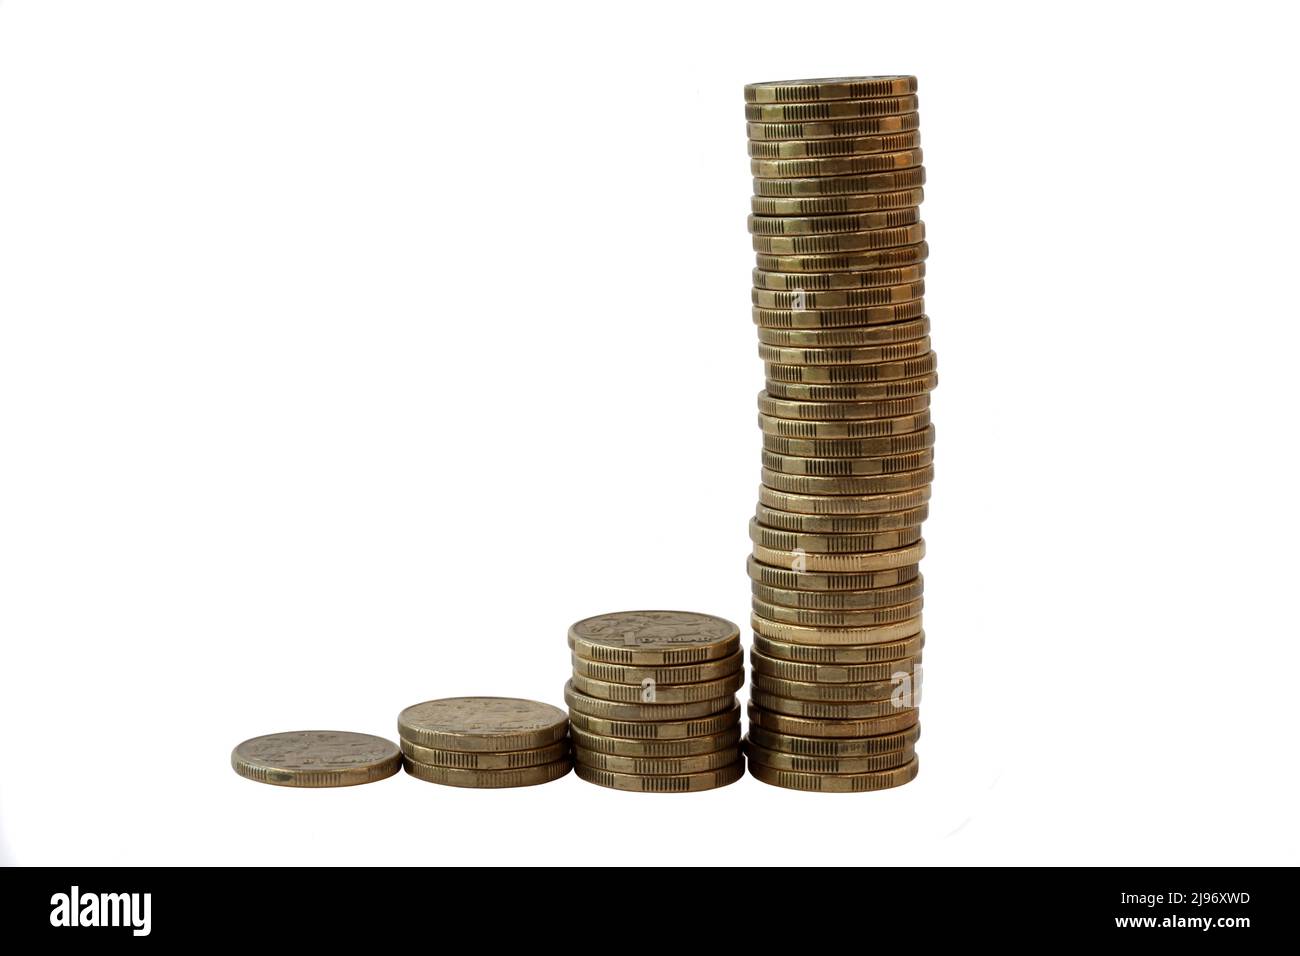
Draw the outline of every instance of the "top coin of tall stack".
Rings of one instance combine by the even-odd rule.
[[[751,301],[767,383],[758,400],[764,459],[759,506],[750,527],[754,638],[747,752],[754,777],[787,788],[831,792],[858,792],[902,785],[915,777],[920,672],[923,538],[933,473],[929,394],[938,382],[923,299],[928,248],[919,212],[924,183],[915,76],[874,76],[756,83],[744,88],[754,194],[749,226],[757,258]]]

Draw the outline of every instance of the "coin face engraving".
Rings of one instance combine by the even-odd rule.
[[[262,765],[287,770],[334,769],[368,764],[393,757],[397,748],[391,741],[371,735],[347,732],[321,731],[303,731],[275,734],[251,739],[239,745],[235,751],[243,758]]]
[[[428,701],[406,708],[399,719],[426,731],[449,734],[485,735],[500,734],[505,735],[544,730],[564,722],[568,717],[561,709],[541,702],[515,698],[489,697],[463,697]]]
[[[685,645],[707,645],[727,640],[739,634],[737,626],[731,622],[715,616],[693,612],[673,611],[630,611],[605,614],[579,621],[570,628],[571,636],[596,644],[629,646],[654,649]]]

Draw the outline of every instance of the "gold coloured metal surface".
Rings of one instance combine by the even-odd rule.
[[[497,697],[461,697],[428,701],[408,707],[399,714],[398,726],[400,737],[423,746],[445,750],[501,752],[542,748],[563,738],[567,732],[568,718],[564,711],[551,705],[531,700]]]
[[[568,757],[552,763],[513,769],[483,770],[462,769],[422,764],[404,756],[403,766],[408,774],[426,782],[463,788],[484,789],[514,788],[538,785],[556,780],[565,775],[572,769],[572,761]]]
[[[914,709],[900,710],[888,716],[857,719],[833,719],[798,717],[774,713],[757,706],[752,701],[747,709],[751,728],[756,726],[769,731],[797,736],[823,738],[865,738],[880,735],[892,735],[913,727],[919,722],[918,710]]]
[[[721,769],[694,773],[671,775],[647,775],[614,772],[587,765],[579,764],[575,770],[576,775],[585,781],[616,790],[647,793],[678,793],[710,790],[732,784],[744,775],[744,761],[738,752],[736,762]]]
[[[539,766],[563,760],[570,754],[569,740],[564,739],[542,748],[498,753],[448,750],[425,747],[404,739],[399,742],[402,753],[413,761],[425,765],[467,770],[505,770]]]
[[[400,767],[400,755],[397,745],[385,738],[353,732],[315,730],[278,733],[252,738],[237,745],[231,753],[231,766],[237,774],[253,781],[279,786],[305,788],[324,788],[350,786],[373,782],[394,775]]]
[[[909,75],[881,75],[875,76],[820,78],[784,81],[770,81],[747,84],[743,89],[746,102],[767,103],[803,103],[830,100],[903,96],[916,93],[918,85],[916,77]]]
[[[651,758],[678,758],[708,754],[735,747],[740,739],[740,727],[738,718],[728,727],[715,733],[694,736],[653,739],[620,737],[587,732],[575,726],[572,731],[575,750],[588,750],[620,756]]]
[[[920,725],[914,725],[908,729],[895,733],[868,737],[850,738],[835,738],[800,736],[776,732],[752,725],[747,736],[750,742],[769,750],[804,756],[840,758],[868,756],[909,751],[915,746],[920,736]]]
[[[762,764],[752,764],[749,771],[759,781],[783,788],[806,791],[836,793],[857,793],[881,790],[901,786],[916,778],[918,771],[918,759],[914,757],[909,763],[895,769],[870,773],[844,774],[825,774],[803,773],[773,768]]]
[[[574,655],[572,661],[574,674],[598,680],[628,684],[640,684],[648,679],[658,685],[672,685],[719,680],[735,673],[743,668],[743,655],[739,650],[728,657],[713,661],[681,665],[633,665],[613,664],[587,660]]]
[[[735,699],[732,695],[700,701],[676,704],[656,703],[623,703],[599,699],[576,691],[571,680],[564,686],[564,697],[571,710],[587,716],[613,721],[629,721],[690,720],[730,711],[735,707]]]
[[[744,749],[750,766],[757,764],[775,770],[783,770],[817,774],[838,774],[869,773],[896,768],[914,759],[915,753],[911,748],[879,754],[848,757],[829,757],[792,754],[771,750],[749,740]]]
[[[571,713],[572,728],[587,735],[638,740],[668,740],[684,738],[704,737],[721,734],[739,725],[740,713],[739,704],[734,702],[728,710],[711,716],[687,720],[664,720],[646,721],[616,720],[593,717],[576,711]],[[601,749],[585,742],[581,745],[594,749]],[[709,749],[719,749],[724,744]],[[575,742],[579,738],[575,732]]]
[[[888,662],[919,655],[924,647],[924,631],[898,641],[869,645],[820,646],[799,644],[767,638],[761,635],[754,635],[751,653],[762,654],[769,658],[821,665],[855,665]]]
[[[575,758],[579,764],[598,770],[636,775],[681,775],[705,772],[731,766],[740,759],[740,748],[734,745],[715,752],[683,757],[639,757],[610,754],[578,748],[575,752]]]
[[[919,114],[914,112],[884,116],[857,118],[848,120],[776,122],[750,121],[747,125],[748,136],[751,142],[779,142],[796,140],[837,139],[894,134],[919,128]]]
[[[642,666],[681,665],[715,660],[733,655],[739,648],[739,629],[734,623],[712,615],[690,612],[658,610],[615,612],[584,619],[571,626],[569,632],[571,647],[579,657],[615,664]]]

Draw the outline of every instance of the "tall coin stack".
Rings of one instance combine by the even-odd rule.
[[[745,770],[740,745],[740,709],[735,694],[743,682],[743,658],[737,625],[712,615],[673,611],[632,611],[606,614],[576,622],[569,630],[568,642],[572,652],[573,677],[564,687],[574,747],[575,773],[583,780],[614,789],[641,792],[668,793],[711,790],[737,781]]]
[[[923,300],[927,245],[919,213],[924,179],[914,76],[880,76],[757,83],[744,88],[754,193],[749,224],[757,256],[752,301],[767,385],[758,400],[763,441],[762,483],[756,515],[750,526],[754,632],[749,731],[745,746],[752,776],[779,787],[824,792],[859,792],[899,786],[915,778],[922,629],[921,531],[933,476],[929,394],[938,381]]]

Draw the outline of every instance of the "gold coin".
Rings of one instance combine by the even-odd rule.
[[[925,278],[927,267],[924,261],[910,265],[882,269],[852,272],[799,273],[795,272],[770,272],[755,268],[751,272],[753,286],[762,289],[790,292],[864,288],[897,285],[918,281]]]
[[[823,235],[789,236],[751,235],[751,245],[755,252],[771,255],[785,256],[798,255],[822,255],[857,252],[912,245],[923,241],[926,235],[924,223],[918,222],[911,225],[857,232]]]
[[[934,443],[935,432],[932,425],[918,431],[885,437],[852,439],[802,439],[771,435],[763,435],[763,450],[788,457],[819,459],[850,458],[905,454],[930,448]]]
[[[923,264],[928,257],[928,242],[874,250],[834,255],[778,255],[759,253],[755,255],[756,269],[762,272],[797,275],[852,274],[876,272]]]
[[[455,751],[425,747],[403,739],[400,743],[401,752],[418,764],[469,770],[500,770],[539,766],[563,760],[569,755],[570,745],[567,738],[543,748],[497,753]]]
[[[428,701],[408,707],[398,715],[398,729],[401,737],[419,745],[444,750],[501,752],[542,748],[563,738],[567,732],[568,720],[564,711],[551,705],[531,700],[497,697],[461,697]]]
[[[756,597],[751,600],[753,612],[768,620],[817,627],[836,627],[873,626],[900,622],[911,619],[920,613],[923,607],[923,598],[899,605],[855,610],[830,610],[795,608],[771,604]]]
[[[917,223],[920,216],[919,207],[912,206],[899,209],[859,213],[846,216],[826,217],[768,217],[749,215],[748,226],[751,234],[763,236],[801,236],[863,232],[903,227]]]
[[[855,119],[911,113],[917,111],[918,99],[914,94],[894,97],[881,97],[866,99],[851,99],[809,103],[747,103],[745,112],[747,121],[762,123],[797,123]]]
[[[889,661],[857,664],[818,664],[790,661],[768,656],[751,648],[751,665],[755,671],[774,678],[814,683],[857,683],[889,681],[899,672],[912,673],[921,660],[920,656],[912,656]]]
[[[565,700],[570,709],[591,717],[614,721],[690,720],[730,711],[735,707],[735,697],[730,695],[714,699],[680,704],[661,704],[622,703],[603,700],[574,691],[570,681],[565,683],[564,694]]]
[[[853,176],[876,173],[921,166],[923,162],[923,150],[918,147],[890,152],[876,152],[843,156],[779,159],[751,158],[750,165],[751,173],[754,177],[777,179],[791,179],[808,177]]]
[[[649,680],[658,685],[671,685],[711,681],[730,676],[743,668],[743,654],[738,650],[733,655],[719,660],[685,665],[641,666],[614,664],[585,660],[574,655],[572,659],[574,674],[601,681],[640,685],[644,681]]]
[[[730,621],[711,615],[682,611],[645,610],[608,613],[578,621],[568,630],[571,646],[578,657],[624,665],[680,665],[720,659],[735,653],[739,648],[739,628]]]
[[[501,770],[475,770],[426,765],[412,760],[408,757],[403,758],[403,766],[408,774],[426,782],[456,787],[482,789],[514,788],[538,785],[553,781],[567,774],[572,768],[571,758],[566,757],[561,760],[543,765]]]
[[[608,754],[593,750],[575,749],[575,760],[578,765],[611,772],[641,775],[676,775],[696,773],[714,770],[734,764],[740,757],[740,747],[733,746],[716,752],[683,757],[639,757]]]
[[[855,327],[813,330],[757,328],[758,341],[763,345],[790,348],[809,348],[821,350],[846,347],[851,348],[876,345],[882,343],[909,341],[916,329],[923,329],[922,335],[928,333],[930,324],[928,316],[923,315],[916,319],[866,327]]]
[[[861,497],[892,494],[896,492],[910,491],[930,484],[934,477],[933,465],[919,470],[895,475],[844,477],[830,477],[791,475],[764,468],[761,475],[761,482],[771,489],[805,496],[816,495],[841,495]]]
[[[720,734],[739,724],[740,713],[738,703],[733,701],[731,707],[725,712],[706,717],[688,720],[667,720],[645,721],[611,720],[589,716],[576,711],[570,714],[573,729],[589,735],[645,740],[673,740],[681,738],[709,736]],[[603,749],[584,741],[581,745],[590,749]],[[720,749],[726,743],[709,749]],[[576,732],[573,740],[578,741]]]
[[[751,556],[746,564],[751,579],[770,586],[795,590],[845,592],[859,592],[896,586],[919,578],[919,564],[901,568],[852,574],[835,573],[831,574],[814,574],[779,568],[760,563]],[[860,643],[875,643],[869,640]]]
[[[575,673],[571,679],[575,691],[604,700],[628,703],[659,703],[672,704],[711,700],[734,693],[743,685],[743,672],[737,672],[724,678],[702,682],[667,685],[650,682],[643,684],[629,684],[598,680]]]
[[[892,735],[913,727],[918,723],[919,713],[916,709],[902,711],[885,717],[850,720],[830,720],[818,718],[805,718],[779,714],[764,710],[751,702],[747,708],[751,729],[756,726],[772,732],[805,737],[826,738],[865,738],[883,735]]]
[[[774,397],[805,401],[832,402],[876,401],[917,395],[931,391],[938,386],[938,374],[932,373],[923,377],[851,384],[826,385],[779,382],[768,379],[766,383],[766,391]]]
[[[917,166],[889,171],[845,176],[769,178],[753,178],[753,191],[756,197],[785,199],[860,195],[879,192],[895,192],[924,186],[926,178],[924,166]],[[784,215],[783,211],[765,213],[751,204],[752,211],[759,214]],[[815,214],[810,212],[795,212],[791,215]]]
[[[904,785],[917,777],[919,765],[915,756],[910,762],[898,768],[870,773],[821,774],[803,773],[773,768],[759,764],[751,764],[750,774],[762,782],[783,788],[811,792],[842,793],[860,793],[888,789]]]
[[[846,444],[858,441],[872,441],[894,436],[909,435],[926,431],[930,424],[930,412],[928,408],[914,413],[887,418],[841,422],[821,422],[782,418],[760,414],[758,421],[765,438],[774,437],[795,441],[816,441],[829,447],[833,444]],[[832,454],[823,457],[837,457]]]
[[[674,775],[644,775],[612,772],[582,765],[576,767],[575,772],[577,776],[588,782],[616,790],[652,793],[670,793],[695,792],[715,789],[734,783],[744,775],[744,764],[738,753],[738,761],[725,768],[697,773]]]
[[[891,706],[899,707],[890,698],[911,694],[915,671],[912,666],[899,662],[897,670],[892,677],[876,681],[822,683],[811,681],[801,681],[777,677],[755,670],[751,674],[751,693],[761,692],[787,699],[833,703],[891,702]]]
[[[930,401],[928,393],[902,398],[884,400],[826,403],[799,401],[775,398],[766,392],[759,392],[758,405],[760,414],[776,418],[812,421],[854,421],[889,418],[918,413],[929,409]]]
[[[852,611],[896,606],[917,600],[923,595],[924,579],[919,575],[914,579],[899,585],[860,591],[803,591],[769,586],[756,581],[750,582],[753,596],[769,604],[790,608],[832,611]]]
[[[260,736],[241,742],[231,752],[231,766],[238,775],[254,781],[278,786],[308,788],[325,788],[357,785],[373,782],[394,775],[400,766],[400,756],[397,746],[387,739],[367,734],[336,731],[297,731]]]
[[[889,717],[900,709],[888,698],[878,700],[851,702],[815,701],[784,697],[768,692],[756,686],[751,692],[751,703],[773,713],[806,719],[847,720],[880,719]]]
[[[919,318],[925,315],[924,300],[920,298],[881,306],[838,309],[774,309],[759,307],[751,308],[751,316],[754,323],[761,328],[804,329],[828,329],[897,323]]]
[[[908,150],[921,146],[920,131],[911,130],[875,136],[777,141],[751,140],[748,145],[748,152],[751,158],[771,160],[788,160],[854,156]]]
[[[765,310],[818,311],[829,311],[865,308],[913,301],[924,296],[925,290],[924,279],[905,284],[867,288],[824,291],[797,290],[793,291],[777,291],[754,288],[751,292],[751,301],[754,306]]]
[[[917,129],[919,125],[919,114],[914,112],[885,116],[825,122],[818,121],[779,123],[747,122],[747,135],[750,141],[777,141],[823,139],[831,138],[838,139],[897,133]]]
[[[787,531],[760,525],[755,518],[750,520],[749,527],[750,540],[767,548],[794,552],[803,551],[818,554],[838,554],[859,555],[865,552],[875,552],[904,548],[921,540],[921,527],[915,526],[895,530],[850,534],[831,534]]]
[[[799,645],[754,635],[752,649],[768,657],[806,663],[823,664],[864,664],[890,661],[918,655],[924,646],[925,640],[923,631],[912,637],[893,642],[871,645],[823,646]]]
[[[632,739],[589,733],[576,727],[572,731],[575,750],[594,751],[613,755],[643,758],[679,758],[708,754],[734,747],[740,739],[740,727],[737,707],[737,717],[733,725],[717,733],[690,737],[662,739]]]
[[[868,496],[791,494],[760,486],[759,497],[761,505],[783,511],[812,515],[868,516],[900,512],[919,507],[930,501],[931,491],[929,486],[896,494],[885,494]]]
[[[788,475],[841,476],[853,476],[887,474],[912,471],[931,465],[933,461],[933,449],[924,449],[920,451],[901,455],[870,458],[803,458],[781,455],[766,451],[762,452],[762,461],[765,468]]]
[[[917,78],[906,74],[853,77],[819,78],[785,81],[770,81],[748,84],[743,88],[746,102],[770,103],[813,102],[829,100],[900,96],[917,92]]]
[[[819,757],[791,754],[765,748],[748,740],[744,751],[751,767],[756,764],[773,769],[818,774],[840,774],[869,773],[896,768],[912,760],[916,754],[912,748],[880,754],[851,757]]]
[[[795,217],[850,214],[916,205],[924,199],[924,191],[920,183],[893,190],[884,190],[852,195],[826,196],[751,196],[751,213],[762,216]],[[924,170],[922,166],[920,180],[924,182]]]
[[[937,354],[931,351],[917,357],[898,361],[857,364],[817,366],[765,363],[765,373],[768,380],[788,384],[800,383],[817,384],[859,384],[881,382],[927,375],[933,372],[937,364]]]
[[[797,644],[836,645],[858,645],[893,642],[922,632],[922,620],[920,615],[906,621],[876,626],[842,627],[814,627],[771,621],[752,614],[751,624],[755,632],[769,638]]]
[[[905,342],[866,347],[835,349],[805,349],[776,347],[759,343],[758,351],[760,359],[767,365],[801,367],[805,366],[822,367],[845,365],[849,366],[904,361],[919,358],[930,353],[931,342],[928,335]]]
[[[757,726],[750,726],[747,742],[769,750],[799,756],[839,759],[902,753],[912,751],[920,737],[920,725],[916,725],[897,733],[861,738],[828,738],[806,737],[774,732]]]
[[[775,510],[759,504],[756,509],[756,519],[761,525],[786,531],[801,533],[851,534],[868,534],[919,526],[928,516],[928,505],[900,512],[865,515],[833,515],[827,516],[811,515]]]

